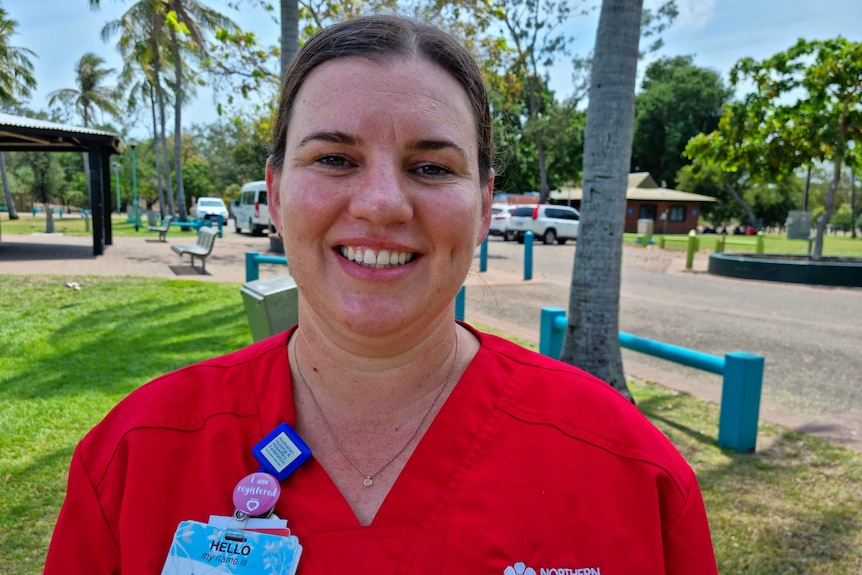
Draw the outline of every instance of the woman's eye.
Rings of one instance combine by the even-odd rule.
[[[418,170],[422,175],[431,176],[441,176],[446,175],[451,173],[451,171],[441,166],[437,165],[430,164],[421,166]]]
[[[317,158],[316,163],[320,164],[327,167],[332,167],[336,168],[341,167],[348,165],[347,161],[344,157],[336,155],[325,155]]]

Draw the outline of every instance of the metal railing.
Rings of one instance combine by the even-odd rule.
[[[246,268],[246,282],[253,281],[259,279],[259,265],[263,263],[283,265],[287,265],[287,261],[286,257],[280,256],[271,256],[261,255],[255,252],[246,252],[245,260]]]
[[[682,347],[637,336],[621,331],[619,337],[621,347],[650,355],[723,376],[718,434],[718,445],[744,453],[755,451],[764,365],[764,357],[744,352],[733,352],[721,357]],[[541,316],[539,352],[555,359],[559,358],[567,325],[565,310],[558,308],[542,308]]]

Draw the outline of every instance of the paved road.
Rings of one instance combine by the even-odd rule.
[[[862,289],[830,288],[740,280],[706,274],[707,256],[697,256],[693,272],[684,269],[684,256],[656,249],[625,248],[620,307],[620,329],[637,335],[721,356],[730,351],[745,351],[765,356],[762,417],[830,437],[862,450]],[[535,245],[533,280],[523,281],[523,245],[492,238],[489,243],[488,267],[494,278],[477,273],[468,282],[466,319],[495,326],[531,341],[537,341],[540,308],[548,306],[567,308],[571,273],[575,251],[574,245]],[[721,377],[625,349],[623,355],[626,372],[719,401]]]
[[[746,351],[766,357],[762,418],[823,435],[862,450],[862,289],[826,288],[722,278],[706,274],[706,256],[697,256],[694,271],[685,271],[683,254],[633,247],[624,249],[620,329],[635,334],[721,356],[730,351]],[[267,253],[269,239],[227,232],[216,244],[203,276],[152,234],[143,233],[137,237],[116,237],[103,256],[93,257],[91,238],[37,234],[22,236],[3,234],[0,244],[0,274],[58,274],[63,282],[84,275],[139,275],[243,283],[245,279],[244,254],[249,251]],[[535,245],[533,280],[523,281],[523,245],[491,238],[487,273],[474,273],[468,278],[466,319],[537,343],[540,308],[548,306],[567,308],[575,245]],[[719,402],[721,377],[624,349],[625,372]],[[193,243],[194,234],[180,232],[167,236],[170,243]],[[262,265],[261,276],[286,272],[284,266]]]

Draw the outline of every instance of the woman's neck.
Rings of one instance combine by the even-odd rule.
[[[335,338],[327,337],[325,332],[301,321],[292,337],[296,358],[290,358],[292,370],[297,377],[296,363],[300,366],[302,378],[326,401],[355,414],[379,414],[383,410],[409,406],[431,393],[448,379],[450,368],[460,360],[452,357],[461,328],[453,320],[431,331],[417,344],[411,346],[407,337],[398,336],[391,339],[391,345],[376,342],[358,354],[355,342],[345,345],[342,334]],[[464,350],[474,347],[464,344]]]

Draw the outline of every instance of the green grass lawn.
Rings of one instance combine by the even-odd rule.
[[[824,238],[823,256],[834,256],[862,257],[862,237],[852,238],[851,236],[826,234]],[[808,240],[788,240],[786,234],[766,234],[764,238],[764,252],[776,254],[808,255]],[[724,253],[748,252],[755,253],[755,238],[751,236],[738,236],[728,235]],[[715,242],[722,237],[715,234],[699,235],[700,241],[700,253],[713,253],[715,249]],[[667,236],[668,240],[664,249],[678,251],[686,251],[687,247],[685,236]],[[624,234],[624,244],[629,246],[642,245],[636,241],[638,234]],[[651,245],[651,249],[658,249],[656,245]]]
[[[236,349],[251,342],[238,285],[163,279],[75,277],[83,286],[80,291],[64,287],[68,277],[0,277],[0,362],[0,567],[0,574],[40,574],[53,525],[64,495],[68,465],[75,444],[120,398],[150,379],[184,365]],[[840,575],[862,572],[862,455],[814,437],[763,424],[759,429],[766,446],[755,455],[740,455],[716,447],[718,407],[648,382],[631,382],[631,389],[642,410],[667,434],[696,470],[703,489],[721,574],[764,575],[795,574]]]
[[[34,217],[30,212],[19,212],[19,220],[9,220],[8,212],[0,212],[0,231],[4,234],[21,234],[44,233],[46,229],[46,221],[45,214],[41,213]],[[62,217],[54,216],[55,232],[71,236],[92,236],[93,220],[88,221],[91,229],[87,230],[87,221],[77,213]],[[112,214],[112,232],[114,236],[148,236],[155,232],[147,232],[147,221],[146,214],[142,212],[139,230],[135,231],[133,223],[128,223],[126,215]],[[178,228],[172,231],[180,233]]]

